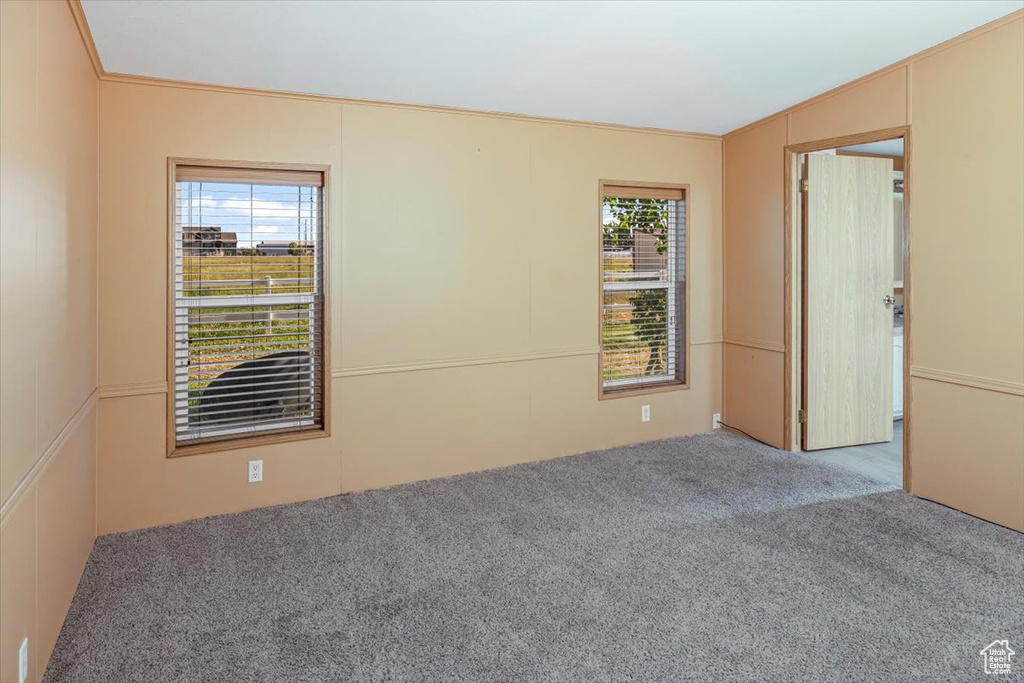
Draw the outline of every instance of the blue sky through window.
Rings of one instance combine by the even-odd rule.
[[[235,233],[238,248],[252,248],[263,242],[315,242],[317,233],[319,188],[311,187],[200,182],[179,182],[177,186],[177,215],[182,227],[219,227],[222,233]]]

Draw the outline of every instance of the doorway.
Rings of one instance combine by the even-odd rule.
[[[816,459],[832,462],[910,491],[908,382],[909,330],[909,128],[902,128],[790,146],[786,149],[787,264],[786,425],[787,446]]]

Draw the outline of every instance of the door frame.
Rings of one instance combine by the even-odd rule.
[[[803,263],[802,231],[802,208],[799,190],[799,157],[803,154],[846,146],[902,138],[904,143],[904,182],[903,217],[904,226],[903,265],[904,346],[903,352],[903,489],[911,493],[912,467],[910,455],[912,404],[910,369],[912,355],[911,312],[911,271],[910,267],[912,224],[911,218],[912,168],[911,126],[907,125],[820,140],[787,145],[784,149],[784,373],[784,446],[786,450],[799,451],[799,424],[792,418],[800,408],[803,371],[802,312],[805,289],[801,267],[793,267]]]

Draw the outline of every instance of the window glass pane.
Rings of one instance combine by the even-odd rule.
[[[317,187],[195,181],[175,183],[175,430],[177,442],[321,425],[323,386],[322,339],[323,333],[321,188]]]
[[[605,388],[618,388],[683,378],[682,326],[685,297],[685,200],[616,196],[604,198],[602,205],[602,378]]]

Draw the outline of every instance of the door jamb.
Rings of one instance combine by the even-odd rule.
[[[911,297],[912,291],[910,264],[912,225],[911,217],[912,163],[911,126],[907,125],[821,140],[788,145],[784,148],[784,335],[784,449],[789,450],[800,450],[794,442],[795,432],[793,418],[799,393],[794,390],[795,370],[794,357],[803,353],[799,327],[802,323],[799,311],[803,296],[795,297],[794,292],[796,286],[803,288],[801,273],[793,265],[802,259],[801,241],[794,238],[800,234],[798,223],[801,213],[797,179],[799,178],[799,156],[806,153],[865,143],[901,138],[904,142],[904,198],[903,202],[904,236],[903,254],[904,258],[903,289],[904,321],[903,381],[903,489],[911,493],[912,469],[910,454],[912,426],[910,367],[912,355],[911,319],[912,315]]]

